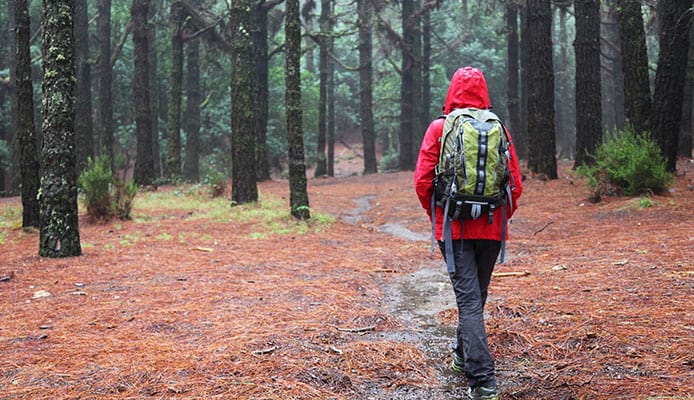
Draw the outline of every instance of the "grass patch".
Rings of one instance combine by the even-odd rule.
[[[304,234],[312,232],[318,233],[327,229],[335,223],[335,217],[330,215],[311,212],[312,218],[306,221],[298,220],[291,216],[287,200],[275,196],[261,194],[260,199],[257,203],[243,204],[232,207],[229,199],[209,196],[192,187],[181,187],[171,191],[139,193],[134,206],[133,214],[136,222],[147,222],[152,220],[151,211],[155,210],[167,212],[186,213],[189,220],[209,219],[215,222],[235,224],[253,224],[254,228],[250,238],[262,239],[270,235],[279,235]],[[170,240],[172,237],[158,237],[158,239]]]
[[[22,206],[7,205],[0,207],[0,230],[5,228],[9,229],[18,228],[22,226]]]

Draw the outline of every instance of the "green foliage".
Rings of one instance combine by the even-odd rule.
[[[134,199],[137,192],[136,184],[132,181],[126,182],[113,178],[110,168],[110,159],[107,157],[99,157],[95,160],[89,158],[87,167],[82,173],[79,178],[79,182],[84,196],[83,202],[87,208],[87,212],[93,219],[109,219],[114,216],[120,219],[130,219]]]
[[[82,173],[79,178],[79,183],[82,189],[84,196],[84,203],[87,208],[87,213],[95,219],[110,218],[111,214],[111,203],[110,188],[113,180],[110,168],[110,159],[107,157],[100,157],[95,160],[88,159],[87,167]]]
[[[399,166],[399,152],[395,151],[391,151],[383,155],[380,162],[380,171],[388,171],[397,170]]]
[[[204,183],[207,187],[208,191],[211,197],[219,197],[223,195],[225,190],[226,182],[226,176],[225,174],[214,169],[209,169],[206,173],[204,179]]]
[[[622,195],[631,196],[646,193],[664,193],[672,182],[673,177],[666,169],[666,163],[657,144],[650,137],[647,133],[634,133],[629,129],[617,133],[600,146],[593,157],[595,164],[579,167],[578,173],[588,178],[587,182],[597,200],[603,195]]]
[[[112,206],[113,214],[118,218],[123,220],[127,219],[131,219],[131,215],[134,199],[137,193],[137,188],[133,180],[126,182],[116,179],[113,181],[113,191]]]

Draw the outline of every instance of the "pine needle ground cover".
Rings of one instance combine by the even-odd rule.
[[[285,180],[264,183],[259,186],[263,211],[230,208],[228,199],[210,200],[171,187],[137,195],[131,221],[92,222],[80,217],[84,256],[57,260],[38,257],[38,233],[20,230],[19,199],[0,199],[0,399],[149,399],[445,399],[463,395],[464,379],[448,372],[450,342],[457,312],[439,254],[429,255],[429,224],[413,193],[411,172],[310,179],[309,192],[314,220],[299,226],[288,217],[288,186]],[[609,198],[594,205],[585,186],[563,164],[558,181],[526,180],[520,209],[512,221],[507,262],[496,269],[487,306],[487,325],[491,348],[496,360],[503,399],[691,399],[694,394],[694,315],[691,310],[694,291],[693,165],[683,159],[670,194],[648,198]],[[438,290],[416,290],[424,275]],[[431,312],[413,316],[412,308],[431,303]],[[405,302],[402,287],[410,291]]]

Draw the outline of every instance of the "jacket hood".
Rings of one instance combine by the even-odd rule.
[[[470,107],[480,109],[487,109],[491,108],[487,85],[486,81],[483,74],[479,69],[471,67],[458,68],[451,79],[445,103],[443,110],[444,114],[448,114],[454,109]]]

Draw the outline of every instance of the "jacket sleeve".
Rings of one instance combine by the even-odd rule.
[[[421,144],[414,175],[414,180],[415,190],[421,205],[431,217],[431,198],[433,190],[433,180],[435,176],[435,168],[438,163],[440,149],[440,145],[439,141],[443,127],[443,119],[437,119],[432,122],[427,129]]]
[[[522,193],[522,176],[519,163],[516,152],[514,143],[507,129],[507,133],[510,140],[509,150],[510,156],[510,163],[509,167],[512,178],[512,182],[511,192],[513,203],[510,212],[508,216],[510,218],[513,214],[518,208],[518,200]]]

